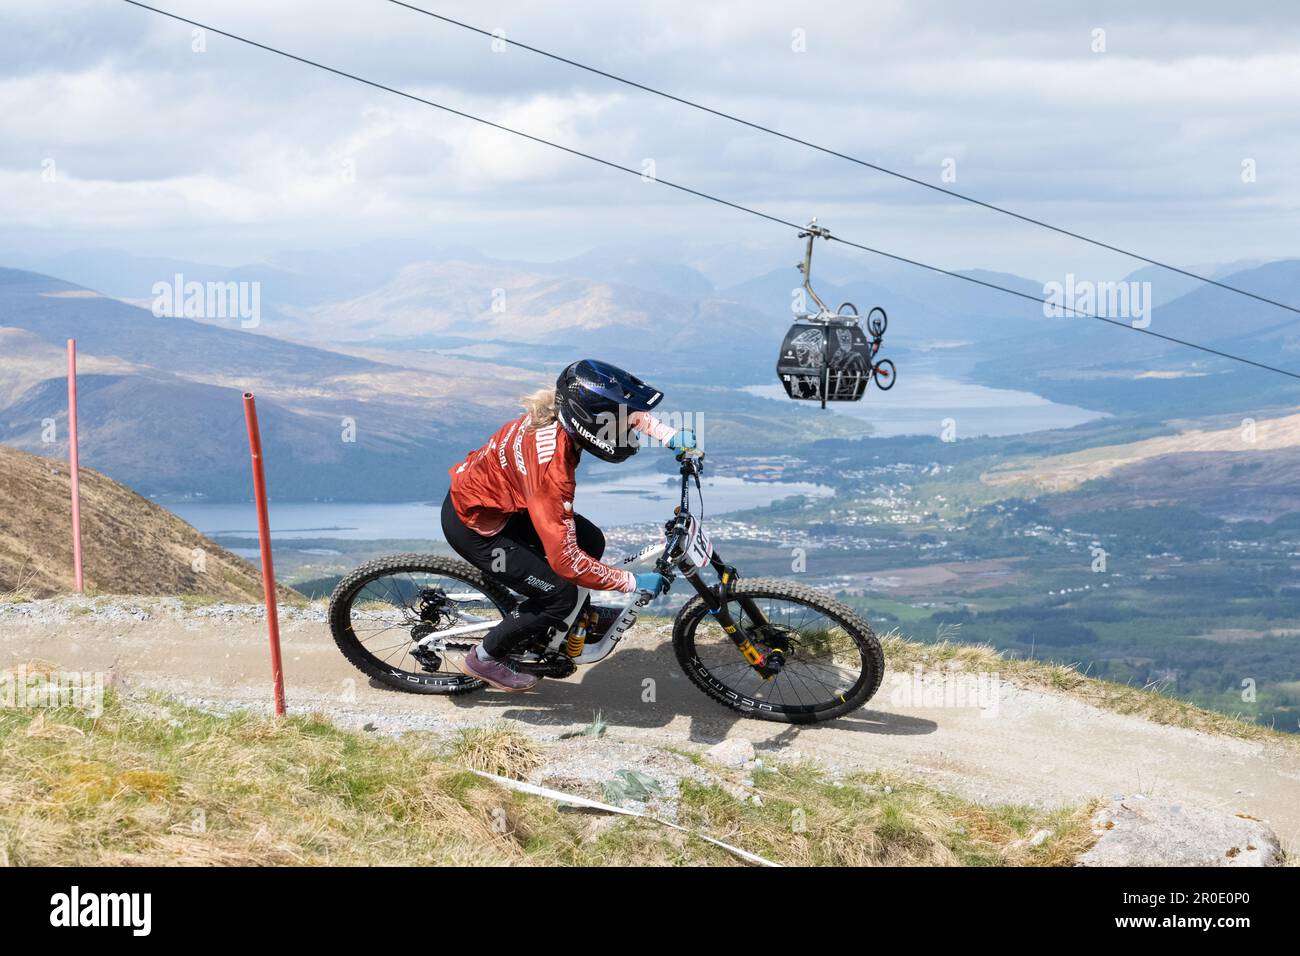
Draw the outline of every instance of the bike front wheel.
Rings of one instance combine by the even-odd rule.
[[[703,600],[696,596],[683,607],[674,624],[673,643],[678,661],[692,682],[712,699],[751,718],[794,723],[813,723],[834,719],[860,708],[878,691],[885,669],[882,647],[870,626],[849,608],[814,589],[777,580],[755,579],[738,583],[729,593],[728,611],[764,656],[778,650],[785,659],[783,668],[767,679],[747,662]],[[746,607],[755,608],[763,620],[756,620]]]

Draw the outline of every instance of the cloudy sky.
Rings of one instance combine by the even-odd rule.
[[[1300,5],[1181,2],[774,2],[549,3],[411,0],[446,14],[942,185],[945,166],[957,175],[951,187],[1097,237],[1184,264],[1300,255]],[[114,0],[0,0],[0,252],[54,253],[93,245],[236,264],[285,248],[340,247],[373,238],[416,237],[471,245],[493,256],[547,259],[610,243],[672,244],[691,241],[784,250],[795,243],[781,228],[237,43]],[[1039,276],[1129,269],[1129,261],[513,48],[494,53],[488,40],[381,0],[154,0],[157,6],[635,168],[652,159],[657,175],[796,221],[815,214],[841,235],[952,268],[982,267]]]

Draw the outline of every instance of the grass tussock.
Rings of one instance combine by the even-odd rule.
[[[467,767],[520,777],[544,759],[536,743],[503,725],[462,732],[442,753],[414,743],[344,730],[313,716],[280,720],[247,714],[213,715],[159,697],[125,703],[110,690],[98,720],[72,708],[0,710],[0,862],[16,865],[421,865],[738,865],[737,859],[716,846],[648,821],[562,810],[550,801],[511,793],[471,773]],[[762,806],[711,786],[685,785],[680,804],[681,821],[779,863],[820,865],[903,864],[1068,864],[1088,841],[1087,808],[1053,812],[1014,807],[980,807],[908,782],[872,776],[832,783],[810,766],[761,771],[753,781]],[[1042,828],[1053,832],[1040,846],[1029,846],[1029,837]]]
[[[533,739],[502,722],[461,729],[450,743],[447,755],[452,761],[468,769],[486,772],[513,779],[522,779],[542,764],[542,751]]]
[[[1088,677],[1073,666],[1004,656],[992,646],[963,644],[945,640],[934,643],[920,643],[907,640],[896,629],[881,637],[887,662],[893,671],[906,671],[916,666],[997,673],[1004,679],[1019,685],[1066,693],[1101,709],[1142,718],[1153,723],[1261,742],[1270,742],[1293,747],[1300,744],[1296,736],[1227,714],[1204,709],[1194,704],[1160,693],[1157,689],[1124,685]]]

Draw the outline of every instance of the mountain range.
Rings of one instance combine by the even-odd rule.
[[[64,277],[0,268],[0,441],[40,454],[66,455],[63,345],[69,337],[79,341],[82,459],[149,495],[239,499],[249,492],[241,392],[258,395],[272,494],[298,499],[417,500],[441,495],[447,469],[511,413],[517,395],[549,380],[560,366],[582,355],[598,356],[632,368],[667,392],[671,407],[710,416],[709,441],[725,454],[772,454],[796,449],[821,439],[869,435],[869,421],[751,396],[740,388],[773,381],[775,358],[800,276],[757,254],[746,279],[737,260],[694,248],[675,260],[638,249],[602,249],[551,264],[494,260],[470,249],[395,241],[330,252],[287,252],[262,262],[229,267],[92,250],[34,262]],[[1300,394],[1286,379],[1156,338],[1082,319],[1045,318],[1041,305],[952,277],[876,269],[839,258],[814,275],[814,286],[831,307],[851,300],[863,314],[878,304],[891,315],[883,353],[897,360],[905,384],[909,363],[919,358],[956,378],[1022,390],[1118,415],[1208,414],[1289,406]],[[1285,365],[1300,347],[1298,327],[1284,310],[1179,276],[1173,283],[1146,268],[1123,279],[1153,282],[1150,330]],[[156,317],[148,306],[154,285],[184,282],[259,282],[261,313],[255,327],[235,316]],[[1284,302],[1299,298],[1300,260],[1213,268],[1223,281]],[[1043,283],[1020,276],[971,271],[968,277],[1041,297]],[[54,419],[56,439],[48,442],[47,419]],[[889,401],[873,391],[864,401]]]

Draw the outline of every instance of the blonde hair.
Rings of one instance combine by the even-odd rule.
[[[521,397],[521,402],[528,419],[530,428],[540,428],[552,424],[556,419],[555,388],[551,387],[537,390]]]

